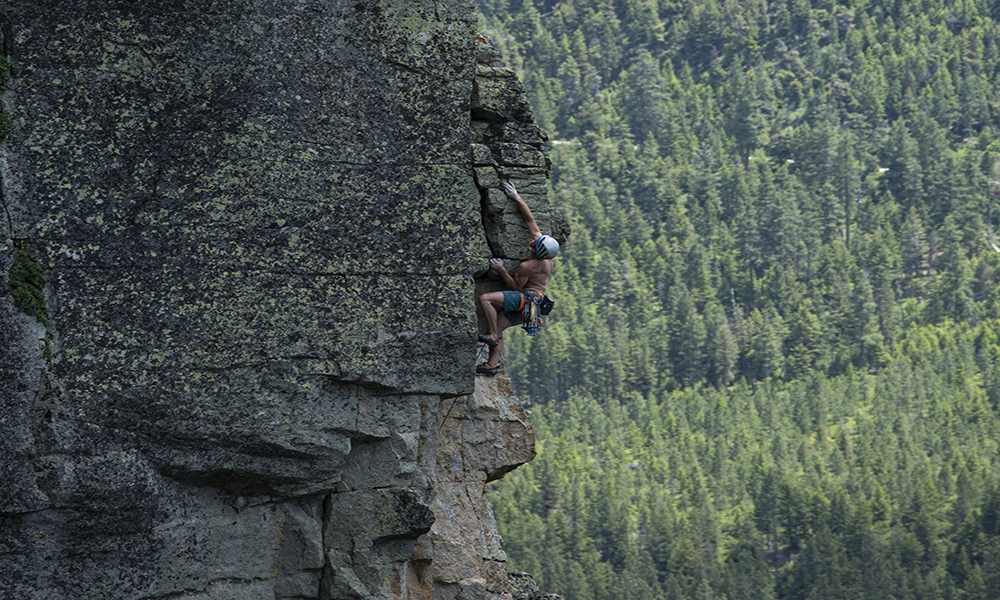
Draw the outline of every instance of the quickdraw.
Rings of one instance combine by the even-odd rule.
[[[542,305],[544,298],[530,292],[524,292],[525,302],[522,311],[522,327],[528,336],[534,336],[539,333],[544,323],[541,317],[542,309]]]

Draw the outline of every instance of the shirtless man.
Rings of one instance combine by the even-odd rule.
[[[494,375],[498,372],[503,343],[502,334],[505,329],[521,321],[521,315],[526,303],[541,301],[553,269],[553,259],[559,252],[559,243],[550,236],[542,234],[534,219],[532,212],[511,183],[507,181],[503,185],[504,191],[515,203],[530,232],[532,239],[529,245],[530,259],[522,260],[518,268],[511,273],[506,270],[502,259],[494,258],[490,260],[490,267],[509,289],[480,295],[479,300],[487,322],[488,333],[478,338],[489,346],[489,355],[486,362],[477,367],[477,372],[488,375]]]

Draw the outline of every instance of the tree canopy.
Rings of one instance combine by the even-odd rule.
[[[520,394],[535,403],[542,457],[499,485],[498,512],[514,562],[569,598],[990,598],[1000,586],[998,430],[1000,303],[1000,3],[986,0],[479,0],[484,24],[527,85],[536,116],[552,137],[552,194],[571,219],[575,231],[551,284],[557,311],[537,340],[512,334],[508,366]]]

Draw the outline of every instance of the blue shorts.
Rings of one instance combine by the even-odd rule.
[[[503,291],[503,301],[502,310],[506,313],[515,313],[519,315],[524,306],[524,296],[521,292],[515,291]]]

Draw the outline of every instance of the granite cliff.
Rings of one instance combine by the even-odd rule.
[[[492,253],[516,259],[526,233],[497,187],[500,175],[513,178],[548,230],[567,234],[545,194],[549,165],[520,84],[485,39],[476,37],[474,5],[466,0],[188,0],[157,2],[11,0],[0,7],[0,199],[0,597],[16,599],[465,599],[530,598],[538,593],[520,577],[510,579],[484,486],[534,456],[533,435],[506,379],[475,378],[475,279]]]

